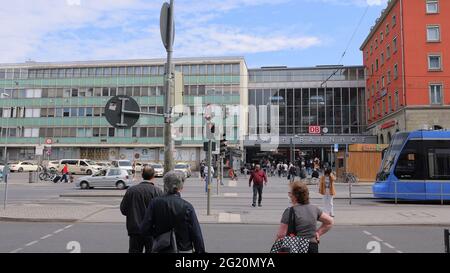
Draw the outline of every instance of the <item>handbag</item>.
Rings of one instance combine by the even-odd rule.
[[[178,249],[177,245],[176,236],[174,229],[171,230],[158,236],[153,238],[152,253],[178,253]]]
[[[295,232],[296,227],[295,220],[295,214],[294,207],[290,207],[290,211],[287,235],[281,239],[277,240],[273,245],[271,249],[270,253],[308,253],[309,248],[310,240],[304,237],[297,235],[296,230]]]

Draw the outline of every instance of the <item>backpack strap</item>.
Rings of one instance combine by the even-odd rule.
[[[288,230],[286,235],[289,236],[293,235],[296,236],[297,234],[296,229],[295,212],[294,207],[291,207],[290,210],[289,215]]]

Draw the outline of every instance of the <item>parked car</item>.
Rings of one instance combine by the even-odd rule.
[[[112,167],[112,166],[111,162],[103,161],[96,161],[96,164],[104,169]]]
[[[116,160],[111,162],[113,167],[132,171],[132,164],[130,160]]]
[[[191,169],[189,164],[187,163],[177,163],[174,168],[175,171],[180,171],[184,173],[186,177],[190,177],[191,175]]]
[[[36,163],[28,161],[16,161],[8,164],[11,172],[29,172],[40,171],[41,169],[41,167]]]
[[[110,187],[116,188],[122,190],[132,186],[132,182],[131,177],[132,175],[130,170],[125,170],[118,168],[109,168],[107,169],[103,169],[94,174],[87,176],[81,177],[76,179],[76,186],[82,189],[87,189],[99,187],[99,188]]]
[[[155,177],[163,177],[164,173],[164,168],[162,164],[158,163],[150,163],[149,165],[153,167],[155,171]]]
[[[56,171],[60,168],[59,167],[60,162],[58,161],[49,161],[47,164],[47,169],[51,171]]]
[[[62,170],[65,164],[69,165],[68,166],[69,173],[74,174],[84,174],[91,175],[98,172],[98,171],[102,169],[102,167],[96,164],[96,162],[91,160],[85,159],[62,159],[64,160],[60,160],[58,170],[57,169],[58,172]]]

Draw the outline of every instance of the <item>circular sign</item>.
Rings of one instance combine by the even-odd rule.
[[[51,145],[53,142],[51,138],[49,138],[45,140],[45,143],[49,145]]]
[[[327,127],[323,128],[323,133],[327,134],[329,131]]]
[[[105,115],[108,122],[113,126],[117,128],[130,128],[136,124],[139,119],[140,115],[138,112],[140,112],[140,108],[137,102],[132,98],[128,96],[121,95],[112,98],[108,102],[105,107]],[[137,113],[123,113],[122,110],[135,112]],[[123,103],[125,107],[121,107]],[[123,120],[121,119],[123,114]]]

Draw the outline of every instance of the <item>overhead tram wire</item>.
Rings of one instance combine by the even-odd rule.
[[[338,65],[342,65],[343,58],[344,58],[354,38],[366,15],[368,11],[370,6],[368,4],[364,12],[349,41],[338,63]],[[339,68],[331,74],[325,81],[321,83],[321,87],[323,87],[335,74],[341,70],[343,69],[341,68]]]

